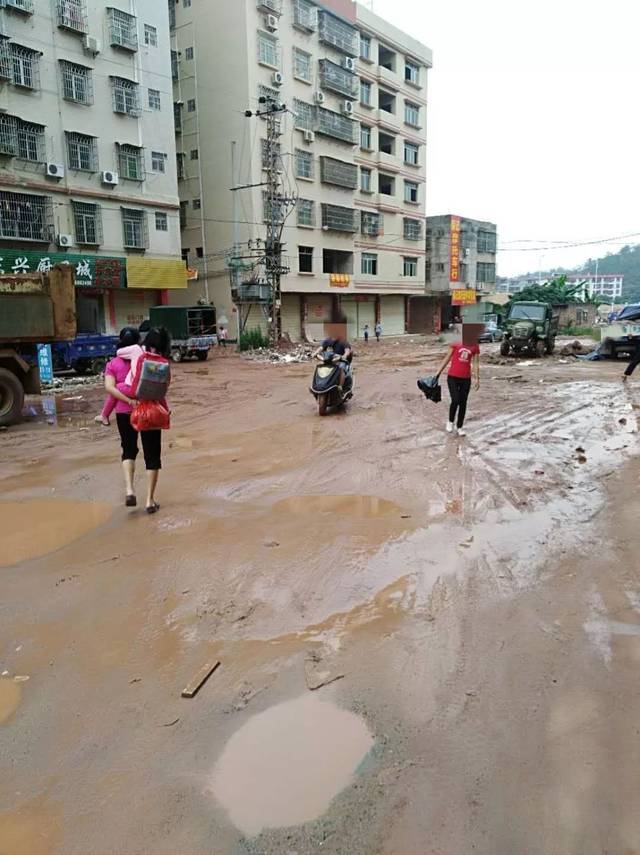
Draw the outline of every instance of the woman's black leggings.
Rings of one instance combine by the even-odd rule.
[[[117,413],[116,418],[122,446],[122,460],[135,460],[138,454],[138,436],[141,440],[146,470],[161,470],[161,430],[149,430],[138,433],[131,425],[129,413]]]
[[[466,412],[467,402],[471,387],[471,378],[460,378],[449,375],[447,379],[448,386],[451,398],[449,417],[451,423],[455,422],[457,412],[457,427],[462,428],[464,423]]]

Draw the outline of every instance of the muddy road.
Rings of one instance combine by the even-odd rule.
[[[359,348],[356,398],[346,413],[319,419],[307,390],[311,366],[255,364],[231,355],[176,367],[172,391],[173,429],[166,437],[157,516],[124,508],[116,431],[92,423],[103,393],[87,387],[58,396],[56,417],[34,405],[29,421],[0,435],[0,850],[1,855],[303,855],[318,851],[347,855],[629,855],[640,852],[639,774],[640,762],[640,610],[637,431],[640,387],[621,387],[619,365],[545,360],[522,365],[482,361],[482,391],[471,396],[466,439],[445,436],[446,407],[423,400],[415,379],[436,367],[438,346],[409,342]],[[222,663],[192,700],[180,693],[206,663]]]

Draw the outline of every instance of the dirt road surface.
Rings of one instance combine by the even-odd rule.
[[[116,431],[92,423],[102,398],[99,387],[58,394],[56,418],[34,406],[30,420],[0,435],[0,854],[5,855],[300,855],[320,851],[345,855],[629,855],[640,852],[640,612],[637,429],[640,388],[620,386],[620,366],[553,359],[505,365],[484,360],[482,390],[471,397],[467,439],[444,435],[445,405],[428,403],[416,389],[416,378],[433,370],[442,349],[419,341],[359,348],[356,398],[345,413],[320,419],[307,390],[311,366],[260,364],[233,355],[176,367],[172,392],[173,428],[166,437],[157,516],[124,508]],[[180,694],[204,665],[222,663],[193,699]]]

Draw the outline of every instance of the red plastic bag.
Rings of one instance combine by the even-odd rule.
[[[139,401],[134,408],[132,412],[130,421],[133,428],[138,432],[150,430],[165,429],[170,429],[170,413],[168,409],[158,401]]]

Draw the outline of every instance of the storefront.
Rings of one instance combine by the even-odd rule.
[[[357,295],[353,297],[343,297],[341,301],[341,310],[346,318],[347,326],[347,336],[350,341],[355,341],[364,337],[363,332],[365,325],[368,325],[372,338],[376,319],[376,295]]]
[[[380,301],[380,319],[382,326],[384,336],[400,336],[405,334],[405,295],[383,295]]]
[[[282,335],[294,342],[300,341],[301,337],[301,298],[299,294],[293,293],[282,293],[281,318]]]

